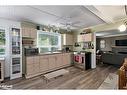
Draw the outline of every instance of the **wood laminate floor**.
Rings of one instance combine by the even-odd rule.
[[[110,73],[117,73],[118,68],[111,65],[101,64],[99,66],[98,64],[96,69],[92,69],[90,70],[84,71],[78,68],[72,67],[74,66],[66,68],[64,68],[70,71],[70,73],[66,75],[62,76],[52,79],[47,83],[46,82],[43,78],[42,76],[38,76],[30,79],[18,79],[9,81],[5,81],[5,82],[1,84],[8,85],[13,85],[13,89],[98,89],[99,87],[103,82],[109,74]]]

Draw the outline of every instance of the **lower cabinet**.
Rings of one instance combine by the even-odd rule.
[[[48,65],[49,61],[47,56],[40,56],[40,64],[39,69],[41,73],[42,73],[48,70]]]
[[[63,53],[59,54],[49,55],[32,56],[26,57],[26,72],[25,74],[26,78],[29,78],[37,75],[46,73],[47,72],[62,68],[63,67],[65,67],[71,65],[71,53]]]
[[[49,65],[48,63],[49,67],[49,70],[51,70],[55,68],[56,68],[56,56],[54,55],[49,55]]]
[[[40,72],[39,68],[40,69],[39,65],[40,65],[39,61],[40,63],[39,58],[39,56],[34,56],[33,59],[33,72],[34,74],[38,74]]]
[[[27,64],[26,67],[26,76],[32,75],[34,71],[33,69],[33,65],[31,65]]]
[[[71,64],[71,54],[65,53],[63,55],[63,65],[67,65]]]
[[[56,57],[56,67],[58,68],[62,66],[63,66],[63,55],[61,54],[57,54]]]
[[[33,57],[26,57],[26,71],[25,69],[26,73],[25,71],[26,76],[28,76],[32,74],[33,74],[34,70],[32,69],[34,68],[33,65]]]

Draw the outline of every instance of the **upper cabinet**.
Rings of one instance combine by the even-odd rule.
[[[29,27],[22,27],[22,37],[29,37],[35,39],[37,38],[37,30],[35,28]]]
[[[63,41],[63,45],[73,45],[73,35],[71,34],[62,34]]]
[[[86,34],[78,35],[78,42],[88,42],[92,41],[92,37],[93,39],[92,34],[93,33],[90,33]]]

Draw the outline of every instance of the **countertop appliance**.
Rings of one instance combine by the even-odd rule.
[[[24,50],[25,54],[24,52],[25,56],[35,55],[38,55],[39,51],[38,48],[25,48]]]

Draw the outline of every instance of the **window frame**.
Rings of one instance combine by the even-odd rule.
[[[38,30],[37,33],[37,47],[39,48],[39,52],[40,52],[40,48],[48,48],[48,51],[51,51],[51,48],[56,47],[54,48],[58,48],[58,50],[61,50],[62,46],[61,39],[61,34],[59,33],[57,33],[45,31]],[[50,45],[48,46],[44,45],[46,46],[39,45],[38,41],[39,39],[39,34],[44,34],[53,36],[57,36],[58,38],[58,45]]]

